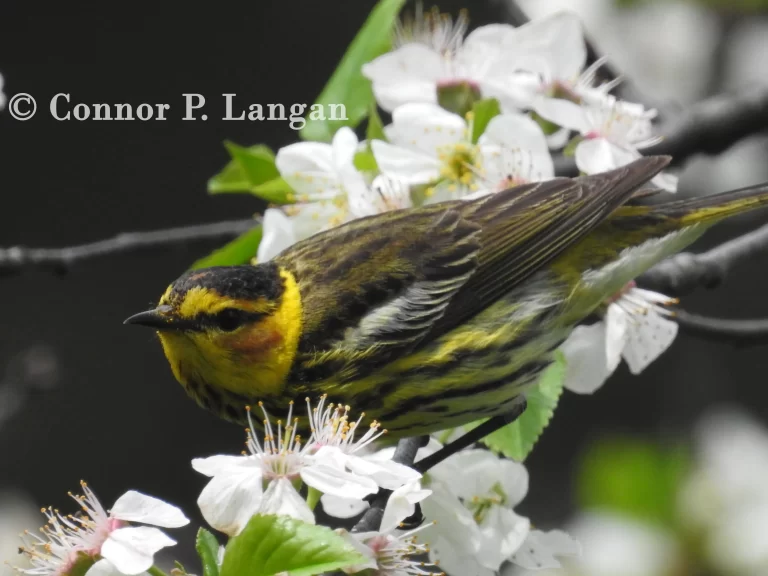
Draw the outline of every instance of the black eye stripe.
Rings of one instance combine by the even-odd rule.
[[[215,314],[201,314],[196,319],[197,323],[203,328],[217,328],[226,331],[232,331],[244,324],[256,321],[264,317],[266,314],[262,313],[247,311],[234,308],[227,308]]]

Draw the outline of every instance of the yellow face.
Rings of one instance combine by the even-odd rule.
[[[177,282],[168,287],[155,310],[150,312],[158,319],[152,322],[140,322],[156,327],[166,356],[176,379],[186,387],[190,381],[254,397],[279,395],[292,365],[301,333],[301,301],[297,285],[291,274],[282,270],[276,271],[281,281],[280,294],[231,294],[232,290],[225,282],[217,287],[217,278],[207,276],[218,273],[216,268],[184,276],[184,290],[179,290]]]

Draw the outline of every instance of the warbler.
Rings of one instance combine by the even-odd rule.
[[[246,406],[261,400],[271,414],[282,414],[290,401],[327,394],[329,401],[352,406],[380,422],[393,438],[428,433],[508,412],[551,362],[554,353],[571,331],[609,298],[658,261],[686,247],[715,222],[768,203],[768,185],[652,205],[628,201],[671,161],[667,156],[645,157],[618,169],[594,175],[524,184],[473,200],[459,200],[387,212],[354,220],[296,243],[271,260],[255,265],[214,267],[189,271],[169,285],[155,309],[138,313],[124,322],[155,328],[175,378],[198,404],[228,420],[244,424]]]

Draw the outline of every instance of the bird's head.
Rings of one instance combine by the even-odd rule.
[[[168,287],[156,308],[133,315],[124,323],[147,326],[156,330],[175,376],[185,387],[205,385],[253,396],[278,394],[293,362],[301,331],[301,299],[293,276],[275,264],[266,263],[256,266],[235,266],[206,268],[186,272]]]

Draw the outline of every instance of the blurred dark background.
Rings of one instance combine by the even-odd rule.
[[[37,116],[22,123],[0,112],[0,246],[65,246],[97,240],[122,231],[144,230],[247,217],[264,206],[248,195],[208,196],[205,182],[229,160],[221,142],[227,138],[241,145],[265,143],[276,149],[297,139],[287,122],[224,122],[222,93],[237,93],[237,103],[312,103],[374,3],[360,0],[208,4],[203,8],[129,4],[93,8],[5,0],[0,18],[0,68],[7,96],[26,91],[38,100]],[[65,494],[85,478],[106,505],[132,487],[178,504],[200,525],[195,500],[206,480],[190,467],[190,458],[236,450],[243,438],[243,430],[215,419],[189,401],[173,379],[156,340],[148,331],[122,325],[123,319],[155,302],[169,282],[217,244],[208,244],[86,261],[61,277],[39,269],[1,278],[0,374],[10,363],[14,371],[31,348],[55,374],[35,375],[19,409],[0,424],[0,491],[15,491],[37,505],[65,505]],[[745,406],[768,422],[767,348],[738,349],[683,336],[640,377],[631,377],[623,367],[599,393],[589,398],[565,393],[555,419],[528,461],[533,485],[522,511],[544,526],[555,525],[572,512],[571,468],[590,440],[609,432],[644,433],[663,438],[685,436],[704,409],[723,401]],[[735,270],[717,291],[700,291],[684,300],[687,310],[724,317],[768,317],[768,267],[763,259]],[[56,122],[46,108],[57,92],[70,92],[73,102],[171,103],[166,122]],[[755,139],[741,157],[721,165],[699,158],[682,174],[681,195],[708,184],[713,191],[763,180],[768,159],[763,140]],[[728,80],[728,57],[717,63],[715,49],[739,36],[723,37],[725,17],[706,7],[712,70],[658,80],[682,104],[739,84]],[[717,227],[693,248],[701,250],[768,221],[765,212]],[[490,2],[439,2],[439,7],[455,13],[462,4],[469,8],[473,26],[497,20],[500,6]],[[632,64],[631,53],[645,48],[631,39],[614,57],[641,86],[653,63]],[[185,92],[205,94],[209,121],[181,121]],[[665,17],[632,16],[631,7],[620,22],[666,22]],[[614,40],[606,36],[604,50],[613,58]],[[590,30],[601,48],[603,26]],[[684,58],[673,51],[665,59]]]

